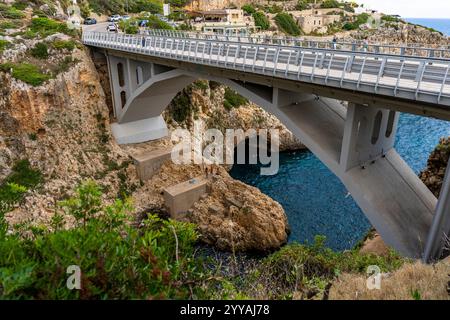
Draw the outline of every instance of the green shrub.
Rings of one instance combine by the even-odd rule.
[[[195,111],[191,101],[190,95],[193,87],[189,87],[184,89],[179,93],[177,95],[172,101],[169,106],[169,113],[172,119],[179,123],[183,122],[189,118]]]
[[[128,34],[136,34],[139,32],[139,28],[137,25],[136,21],[132,20],[129,20],[125,21],[121,21],[119,22],[119,26],[121,30]]]
[[[32,32],[34,31],[27,29],[29,30],[24,31],[20,31],[12,34],[13,37],[17,37],[18,36],[22,37],[26,39],[33,39],[37,38],[38,34],[36,32]]]
[[[40,42],[35,45],[35,47],[30,50],[31,55],[36,58],[41,59],[47,59],[49,55],[48,50],[48,46],[46,43]]]
[[[66,23],[62,23],[46,17],[39,17],[37,18],[33,18],[31,24],[30,29],[31,31],[44,37],[60,32],[72,36],[76,34],[76,29],[69,29]]]
[[[304,0],[299,0],[296,5],[296,10],[305,10],[309,8],[308,1]]]
[[[40,69],[35,65],[27,63],[21,63],[17,64],[9,63],[0,64],[0,70],[4,72],[10,72],[12,69],[12,77],[34,86],[38,86],[51,78],[51,76],[47,74],[42,73]]]
[[[35,8],[33,11],[33,16],[36,16],[40,18],[48,18],[48,14],[43,11],[39,9]]]
[[[265,14],[261,11],[258,11],[253,14],[254,21],[256,26],[258,26],[262,29],[260,30],[268,30],[270,26],[270,23],[268,19]]]
[[[131,13],[139,13],[143,11],[154,13],[162,13],[163,1],[159,0],[130,0],[126,1],[122,0],[111,0],[107,1],[103,0],[88,0],[89,9],[98,14],[124,14],[129,11]],[[182,6],[188,1],[184,0],[172,0],[168,2],[173,6]],[[88,8],[83,8],[83,15],[88,11]]]
[[[280,13],[275,16],[275,21],[278,27],[284,32],[288,34],[293,36],[297,36],[301,34],[301,30],[300,29],[290,14],[286,13]]]
[[[28,160],[21,160],[16,163],[12,169],[12,173],[0,184],[0,221],[3,214],[9,211],[13,205],[21,201],[25,193],[30,189],[32,189],[39,185],[43,180],[42,174],[39,170],[32,168]]]
[[[167,3],[169,3],[173,6],[176,7],[180,7],[180,8],[185,6],[189,1],[190,0],[168,0]]]
[[[181,30],[185,31],[192,30],[192,27],[189,25],[185,23],[183,23],[179,25],[178,26],[177,30]]]
[[[230,110],[233,108],[237,108],[248,103],[248,100],[237,93],[233,90],[227,87],[225,89],[223,105],[225,109]]]
[[[368,22],[369,15],[367,13],[363,13],[359,15],[358,15],[354,21],[352,22],[347,22],[343,25],[343,29],[348,30],[355,30],[359,28],[362,25]]]
[[[0,3],[0,16],[4,18],[11,19],[22,19],[26,16],[21,12],[22,11],[17,9],[12,6],[9,6],[5,4]]]
[[[0,299],[188,299],[193,294],[199,297],[203,296],[201,285],[195,285],[206,277],[200,265],[194,258],[194,245],[198,237],[193,225],[170,220],[166,221],[150,214],[139,229],[133,227],[127,217],[132,208],[129,202],[118,200],[108,207],[101,202],[102,189],[91,181],[86,181],[77,188],[75,196],[61,203],[60,207],[65,213],[73,216],[79,225],[70,230],[63,230],[64,218],[61,211],[52,218],[52,232],[45,228],[28,228],[34,234],[30,240],[24,240],[16,234],[8,235],[4,232],[0,232],[0,260],[2,264],[0,271]],[[81,290],[71,290],[67,288],[66,283],[69,276],[66,272],[67,268],[74,265],[81,269]]]
[[[135,1],[131,8],[132,12],[139,13],[145,11],[145,12],[149,12],[154,14],[163,12],[163,6],[161,1],[155,0],[135,0]],[[167,3],[171,3],[173,5],[175,4],[170,1]]]
[[[255,7],[251,4],[246,4],[241,7],[241,8],[244,12],[250,15],[254,15],[252,14],[256,13],[256,11]]]
[[[208,81],[203,80],[199,80],[195,82],[191,85],[196,88],[204,91],[208,89],[209,88]]]
[[[321,5],[320,7],[323,8],[339,8],[341,4],[339,1],[335,0],[324,0]]]
[[[361,254],[357,249],[343,252],[335,252],[330,249],[325,247],[325,237],[317,236],[314,243],[310,245],[305,245],[294,243],[287,245],[263,260],[247,279],[248,283],[253,287],[260,285],[267,291],[268,299],[280,299],[292,298],[292,293],[300,290],[305,293],[305,296],[323,294],[329,284],[335,277],[344,272],[355,273],[365,273],[368,266],[375,265],[379,266],[382,272],[390,272],[396,270],[402,266],[407,260],[392,252],[386,257],[382,257],[371,254]]]
[[[389,15],[383,15],[381,18],[382,21],[391,22],[400,22],[401,20],[397,17]]]
[[[29,6],[29,2],[24,0],[19,0],[21,1],[17,1],[12,4],[12,8],[13,7],[18,10],[23,11]]]
[[[343,29],[348,31],[355,30],[359,27],[355,24],[350,22],[348,22],[343,25]]]
[[[148,28],[155,29],[161,29],[172,30],[173,28],[172,26],[165,22],[159,19],[159,18],[155,16],[151,16],[148,18],[145,19],[148,20],[147,25]]]
[[[283,10],[284,9],[280,6],[275,4],[274,5],[266,7],[265,6],[265,11],[272,14],[277,14],[282,12]]]
[[[74,50],[76,46],[76,42],[72,40],[65,41],[63,40],[55,40],[52,44],[53,48],[57,49],[58,50],[65,50],[72,51]]]
[[[65,56],[63,60],[59,62],[54,71],[54,75],[55,75],[66,72],[73,66],[77,64],[77,63],[81,61],[79,59],[75,59],[71,56]]]
[[[14,29],[21,25],[20,24],[9,21],[4,21],[0,22],[0,29]]]
[[[5,40],[1,40],[0,38],[0,53],[2,53],[2,51],[11,47],[12,45],[9,41]]]

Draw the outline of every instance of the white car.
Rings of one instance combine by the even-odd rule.
[[[121,16],[119,15],[113,15],[109,17],[108,20],[110,22],[119,22],[121,20]]]
[[[116,32],[118,31],[117,26],[113,23],[112,23],[108,25],[106,29],[108,33],[109,32]]]

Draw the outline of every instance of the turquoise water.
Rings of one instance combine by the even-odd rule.
[[[311,153],[306,151],[291,153],[282,153],[280,157],[280,169],[278,174],[274,176],[261,176],[258,165],[235,165],[231,171],[233,177],[246,183],[257,187],[264,193],[270,196],[282,205],[287,215],[291,229],[289,241],[306,242],[312,242],[315,235],[325,235],[327,239],[327,245],[331,248],[338,251],[352,248],[367,232],[370,228],[370,224],[340,181]],[[450,122],[443,121],[406,114],[401,114],[396,142],[396,149],[417,174],[425,167],[429,155],[439,141],[439,137],[450,136]]]
[[[417,24],[428,27],[430,27],[443,33],[448,36],[450,35],[450,19],[437,19],[417,18],[406,18],[405,20],[412,23]]]

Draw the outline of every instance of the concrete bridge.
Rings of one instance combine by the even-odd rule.
[[[178,92],[199,78],[212,80],[225,84],[278,118],[342,181],[362,210],[387,243],[404,255],[429,261],[440,257],[450,230],[450,172],[446,176],[439,202],[394,149],[399,112],[404,112],[450,120],[450,63],[448,50],[415,47],[405,48],[376,45],[358,47],[354,44],[345,47],[341,44],[302,43],[293,39],[269,41],[265,38],[231,38],[178,32],[154,31],[142,36],[86,31],[83,35],[83,43],[102,51],[107,56],[116,121],[111,128],[118,143],[136,143],[160,138],[169,134],[161,114]],[[349,101],[348,109],[340,101]]]

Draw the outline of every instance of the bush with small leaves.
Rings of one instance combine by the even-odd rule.
[[[129,218],[132,207],[129,201],[118,200],[107,206],[101,201],[102,189],[91,181],[86,181],[78,187],[74,196],[60,204],[64,212],[74,216],[81,224],[70,230],[63,229],[66,219],[64,214],[58,212],[52,219],[51,228],[35,227],[23,227],[21,231],[31,232],[32,236],[24,240],[18,232],[11,234],[5,232],[5,223],[0,223],[0,260],[2,264],[0,271],[0,299],[185,299],[205,296],[201,284],[207,280],[207,274],[198,259],[194,258],[194,245],[198,237],[193,225],[170,220],[162,220],[156,216],[149,214],[139,228],[134,227]],[[68,276],[66,272],[67,267],[77,265],[81,271],[81,290],[70,290],[66,285]]]
[[[31,49],[30,50],[31,55],[36,58],[41,59],[47,59],[49,55],[48,50],[48,45],[45,43],[42,42],[38,43]]]
[[[223,105],[225,109],[230,110],[233,108],[237,108],[248,103],[248,100],[237,93],[233,90],[227,87],[228,88],[225,88],[224,100]]]

